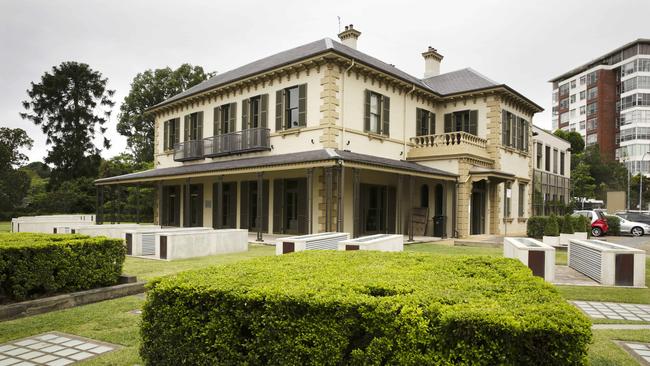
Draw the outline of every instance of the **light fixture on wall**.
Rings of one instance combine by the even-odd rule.
[[[312,139],[311,138],[311,143],[314,144],[314,140]]]
[[[274,149],[274,145],[269,146],[271,147],[271,151],[272,150]]]
[[[348,147],[350,144],[350,140],[348,140],[346,144]]]

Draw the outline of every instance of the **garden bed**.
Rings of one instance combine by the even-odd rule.
[[[165,365],[188,364],[477,364],[586,364],[587,346],[591,339],[590,322],[554,290],[517,261],[503,258],[434,256],[429,254],[357,252],[312,252],[293,254],[276,258],[261,258],[229,265],[188,272],[152,282],[143,315],[141,355],[147,364]]]

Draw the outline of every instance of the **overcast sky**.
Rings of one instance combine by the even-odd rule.
[[[650,38],[650,0],[607,1],[599,0],[569,1],[565,0],[523,1],[519,0],[433,1],[259,1],[112,1],[0,0],[0,126],[24,128],[35,141],[33,149],[26,154],[33,161],[40,161],[46,154],[45,138],[39,128],[19,117],[31,81],[39,81],[42,74],[64,61],[85,62],[109,79],[109,88],[116,90],[116,103],[107,133],[114,146],[102,155],[108,158],[126,150],[126,140],[115,131],[119,105],[129,90],[130,82],[137,73],[151,68],[176,67],[185,62],[202,66],[208,71],[223,72],[271,54],[325,37],[336,39],[339,28],[337,15],[343,25],[351,23],[362,33],[358,45],[359,49],[418,77],[423,73],[424,63],[420,54],[431,44],[445,57],[440,68],[443,73],[470,66],[492,79],[507,84],[543,107],[547,110],[535,116],[534,124],[550,129],[551,89],[549,79],[636,38]]]

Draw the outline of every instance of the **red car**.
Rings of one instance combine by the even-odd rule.
[[[608,223],[605,215],[602,210],[594,209],[596,210],[579,210],[574,212],[574,215],[579,215],[587,217],[591,219],[591,232],[594,237],[598,237],[606,234],[609,230]]]

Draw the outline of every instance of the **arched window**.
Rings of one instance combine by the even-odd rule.
[[[425,184],[421,186],[420,199],[420,207],[424,208],[428,208],[429,206],[429,189],[428,185]]]

